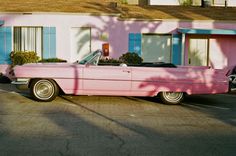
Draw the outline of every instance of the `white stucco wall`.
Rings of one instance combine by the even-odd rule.
[[[180,5],[179,0],[149,0],[149,5]]]
[[[149,5],[180,5],[180,1],[185,1],[183,0],[149,0]],[[212,0],[212,5],[215,6],[225,6],[225,0],[214,0],[214,3]],[[227,0],[227,5],[230,7],[236,7],[236,0]],[[201,0],[193,0],[193,4],[194,6],[198,6],[201,5]]]
[[[236,7],[236,0],[228,0],[228,6],[231,6]]]

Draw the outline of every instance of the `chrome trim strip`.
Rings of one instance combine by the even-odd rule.
[[[28,81],[12,81],[11,84],[18,85],[26,85],[30,82]]]

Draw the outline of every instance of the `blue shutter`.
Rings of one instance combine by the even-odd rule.
[[[52,58],[56,58],[56,28],[55,27],[51,27],[50,32],[50,57]]]
[[[4,60],[5,55],[5,28],[1,27],[0,28],[0,64],[4,64],[4,63],[5,58]]]
[[[55,58],[56,56],[56,28],[54,27],[44,27],[43,30],[43,59],[51,58]]]
[[[137,34],[133,33],[130,33],[129,36],[129,52],[134,52],[138,54],[140,57],[142,53],[142,46],[141,48],[142,42],[142,37],[140,33],[135,33]]]
[[[136,51],[134,50],[135,44],[135,34],[134,33],[130,33],[129,36],[129,50],[127,51],[132,52]]]
[[[178,65],[182,64],[181,63],[181,53],[182,39],[181,34],[173,34],[172,37],[172,63]]]
[[[0,64],[10,64],[11,62],[9,55],[10,55],[12,48],[12,28],[10,27],[0,27]]]
[[[140,33],[138,33],[137,35],[136,33],[135,40],[135,51],[140,57],[142,53],[142,37]]]
[[[44,27],[43,30],[43,58],[45,59],[50,58],[50,27]]]

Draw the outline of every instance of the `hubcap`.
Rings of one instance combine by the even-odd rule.
[[[164,92],[164,95],[168,101],[171,101],[176,102],[180,100],[181,100],[181,99],[183,95],[183,93],[179,92]]]
[[[46,100],[52,97],[54,93],[54,87],[52,83],[50,81],[46,80],[40,80],[35,84],[34,89],[34,93],[37,98],[44,100]]]

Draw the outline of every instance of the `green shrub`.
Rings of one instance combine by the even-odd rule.
[[[22,65],[28,63],[34,63],[38,62],[39,58],[37,55],[37,53],[32,51],[27,52],[21,51],[14,52],[13,50],[10,55],[12,63],[13,66],[18,65]]]
[[[99,62],[99,64],[119,64],[123,63],[128,64],[133,64],[133,65],[137,64],[141,64],[143,60],[137,53],[126,52],[128,53],[121,55],[123,56],[120,56],[118,60],[116,59],[110,58],[112,59],[101,59]]]
[[[120,61],[112,58],[110,59],[103,59],[99,60],[99,63],[104,64],[119,64],[123,62]]]
[[[192,0],[179,0],[181,5],[184,6],[192,6],[192,2],[193,4]]]
[[[141,64],[143,60],[137,53],[127,52],[128,53],[124,54],[120,57],[119,56],[119,61],[123,62],[121,63],[132,64]]]
[[[56,58],[51,58],[47,59],[43,59],[38,62],[45,63],[51,63],[49,62],[53,63],[52,62],[64,63],[68,61],[62,59]]]
[[[124,4],[128,4],[128,0],[122,0],[121,3]]]

